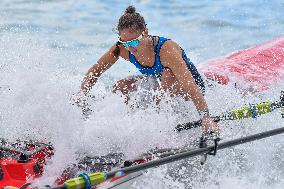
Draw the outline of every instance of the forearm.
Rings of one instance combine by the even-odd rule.
[[[92,87],[97,81],[100,76],[101,76],[102,72],[102,70],[100,70],[98,64],[96,64],[92,66],[85,75],[85,76],[81,85],[81,92],[82,90],[85,94],[89,92]]]
[[[208,107],[204,97],[201,91],[198,86],[194,83],[185,82],[187,83],[185,87],[186,90],[189,95],[190,95],[193,102],[196,107],[197,111],[204,111],[208,110]]]
[[[119,57],[118,56],[114,56],[113,52],[116,47],[116,45],[113,45],[109,50],[109,51],[104,54],[97,62],[97,63],[92,66],[85,75],[85,76],[81,85],[81,92],[82,90],[85,94],[89,92],[89,91],[92,87],[97,81],[100,76],[108,69],[117,61]]]
[[[199,112],[208,110],[208,107],[202,92],[198,86],[195,82],[194,78],[192,77],[188,71],[184,72],[181,72],[182,71],[181,69],[180,73],[175,75],[176,78],[179,82],[183,90],[191,99],[196,107],[197,111]]]

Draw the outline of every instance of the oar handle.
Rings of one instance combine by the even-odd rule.
[[[199,120],[197,121],[191,122],[180,124],[179,124],[175,127],[175,131],[179,132],[183,130],[187,130],[199,127],[201,126],[202,122],[203,121]]]
[[[191,122],[180,124],[179,124],[175,127],[175,131],[179,132],[183,130],[187,130],[199,127],[203,126],[202,125],[202,120],[198,120],[198,121]],[[217,117],[212,117],[214,121],[215,122],[219,122],[221,120],[220,116],[215,116]]]

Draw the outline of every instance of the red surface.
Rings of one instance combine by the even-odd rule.
[[[30,180],[32,180],[42,175],[40,174],[36,174],[34,171],[34,166],[36,165],[36,161],[34,160],[32,160],[26,163],[19,163],[15,160],[11,159],[3,159],[0,161],[0,165],[4,174],[4,178],[1,182],[0,180],[0,188],[7,186],[21,187],[24,184]]]
[[[43,172],[43,168],[46,158],[52,156],[53,154],[53,150],[47,147],[47,148],[31,156],[30,160],[28,162],[22,163],[18,162],[18,160],[11,158],[1,158],[0,161],[0,165],[1,169],[4,174],[4,179],[0,180],[0,189],[1,189],[6,186],[9,186],[20,187],[24,184],[33,180],[41,176]],[[27,148],[30,150],[35,150],[36,146],[31,145]]]
[[[251,87],[257,92],[265,90],[272,86],[276,83],[284,78],[284,36],[280,37],[265,43],[249,49],[239,51],[234,53],[227,57],[208,61],[200,67],[201,72],[205,75],[207,79],[211,79],[225,85],[231,82],[239,84],[239,86],[244,85]]]

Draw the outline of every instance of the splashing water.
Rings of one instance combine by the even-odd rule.
[[[84,46],[85,42],[90,40],[89,35],[80,35],[77,45],[63,41],[56,41],[56,34],[49,38],[42,33],[38,34],[32,30],[38,27],[25,29],[10,25],[8,29],[1,28],[0,43],[0,61],[0,136],[12,141],[18,139],[31,139],[46,142],[51,142],[55,148],[55,155],[47,164],[43,177],[37,181],[39,185],[51,184],[62,172],[69,165],[77,162],[78,157],[88,154],[93,155],[104,155],[111,152],[123,152],[128,159],[132,158],[150,149],[157,147],[163,148],[183,146],[194,141],[201,131],[197,129],[181,133],[171,132],[176,124],[195,120],[199,117],[192,102],[185,102],[179,98],[166,98],[162,100],[159,106],[148,104],[143,108],[132,108],[124,103],[124,99],[118,94],[110,93],[114,81],[127,75],[135,74],[134,69],[123,65],[121,61],[110,70],[109,74],[104,75],[91,92],[95,99],[90,99],[90,106],[93,111],[88,119],[84,119],[80,108],[72,105],[71,96],[78,91],[82,74],[98,56],[92,48],[98,53],[106,49],[93,41]],[[200,166],[200,157],[187,159],[149,170],[141,179],[134,183],[133,188],[230,188],[234,189],[265,188],[282,188],[284,181],[284,165],[283,161],[284,153],[283,136],[276,136],[236,147],[219,151],[216,157],[210,157],[204,166]],[[244,104],[261,102],[268,99],[272,101],[279,99],[280,91],[284,88],[283,81],[276,86],[260,95],[243,96],[237,93],[233,86],[219,86],[208,90],[205,96],[212,114],[217,115],[224,111],[243,106]],[[253,119],[249,119],[238,121],[225,121],[220,124],[222,131],[222,139],[227,140],[283,126],[283,121],[279,112],[275,112]],[[74,5],[73,13],[68,11],[68,5],[64,6],[66,20],[71,15],[75,14],[76,7],[83,7],[84,3]],[[196,54],[191,52],[195,62],[211,56],[200,56],[206,49],[199,50]],[[95,41],[105,37],[105,41],[99,41],[104,45],[111,42],[105,33],[95,36]],[[141,90],[133,94],[133,98],[138,98],[145,91]],[[198,25],[189,29],[183,30],[177,32],[194,31]],[[99,4],[101,13],[105,11],[104,4]],[[186,22],[178,16],[178,21],[175,25]],[[87,15],[81,15],[83,20],[90,20]],[[77,31],[72,30],[68,36],[72,36]],[[227,37],[222,43],[231,42]],[[153,24],[154,32],[158,26]],[[207,25],[205,20],[200,26]],[[147,1],[141,1],[146,7]],[[63,27],[68,28],[63,20]],[[49,22],[46,27],[52,28]],[[100,32],[106,30],[100,27]],[[221,55],[229,51],[222,51]],[[230,46],[229,50],[236,48]],[[194,48],[198,51],[198,45]],[[219,21],[214,23],[220,25]],[[63,37],[62,32],[59,36]],[[94,57],[90,58],[92,53]]]
[[[194,136],[200,134],[199,129],[178,134],[171,131],[177,123],[196,120],[197,113],[192,102],[185,102],[181,99],[165,99],[159,104],[159,109],[154,105],[149,105],[145,108],[132,108],[124,103],[124,99],[119,95],[112,94],[105,85],[99,84],[91,93],[99,99],[90,102],[93,112],[87,120],[83,119],[79,108],[71,105],[70,100],[71,95],[76,92],[73,88],[73,84],[78,84],[78,77],[74,77],[62,72],[57,60],[63,59],[69,62],[78,61],[78,57],[71,57],[58,50],[50,49],[35,40],[26,40],[28,36],[15,38],[8,34],[1,38],[2,42],[6,42],[7,46],[1,49],[2,54],[1,61],[6,63],[1,68],[1,137],[7,137],[11,140],[30,138],[36,140],[53,142],[56,150],[55,154],[46,167],[45,173],[40,183],[49,184],[55,180],[68,165],[77,162],[78,154],[104,155],[111,152],[123,152],[127,158],[132,158],[150,149],[157,147],[179,147],[195,140]],[[173,188],[204,188],[208,187],[223,188],[230,186],[237,188],[249,188],[253,186],[263,187],[272,186],[278,189],[283,181],[283,137],[277,136],[272,138],[220,151],[216,157],[211,157],[204,166],[199,166],[199,158],[189,159],[151,170],[140,180],[133,187],[153,188],[158,185],[160,189],[166,187]],[[278,99],[282,86],[280,85],[259,96],[249,96],[243,97],[235,92],[233,86],[215,88],[208,90],[206,96],[211,112],[217,115],[222,112],[236,107],[240,107],[248,102],[255,103],[269,98]],[[238,121],[221,123],[223,140],[239,137],[282,126],[283,121],[278,112],[274,112],[263,116],[255,120],[249,119]]]

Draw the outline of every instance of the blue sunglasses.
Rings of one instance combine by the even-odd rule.
[[[134,48],[138,46],[140,43],[144,34],[144,32],[142,32],[142,34],[136,38],[132,40],[128,41],[121,41],[119,37],[118,43],[123,45],[125,48],[132,47]]]

